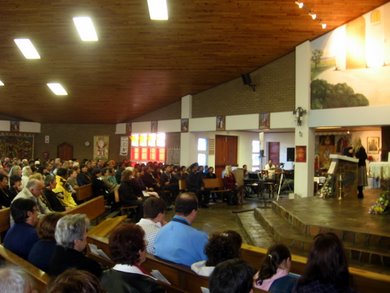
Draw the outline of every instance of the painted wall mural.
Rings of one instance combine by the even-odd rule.
[[[318,109],[364,106],[390,105],[390,1],[384,5],[334,30],[311,42],[312,55],[311,62],[311,109]]]

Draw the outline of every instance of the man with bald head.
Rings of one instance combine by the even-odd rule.
[[[182,193],[176,198],[175,207],[175,215],[169,223],[162,227],[158,234],[157,234],[154,246],[156,256],[172,262],[189,266],[193,263],[207,259],[203,249],[208,241],[208,235],[204,232],[194,229],[191,225],[196,219],[198,211],[198,201],[196,195],[193,193]]]

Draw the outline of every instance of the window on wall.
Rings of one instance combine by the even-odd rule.
[[[203,166],[207,165],[207,139],[205,138],[198,138],[197,147],[197,151],[198,155],[197,156],[197,160],[198,164]]]
[[[145,163],[150,161],[154,161],[158,162],[165,163],[166,157],[165,139],[166,137],[165,133],[146,133],[136,134],[136,133],[131,135],[131,155],[130,160],[139,163]]]
[[[258,140],[253,140],[252,143],[252,171],[260,170],[260,141]]]

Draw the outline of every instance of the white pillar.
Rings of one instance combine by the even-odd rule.
[[[295,127],[295,146],[306,146],[306,162],[295,162],[294,183],[294,193],[302,197],[313,196],[314,189],[314,185],[313,181],[314,177],[314,156],[315,136],[314,129],[308,128],[308,117],[310,114],[310,107],[311,103],[310,96],[310,84],[311,80],[310,76],[311,64],[311,49],[310,42],[308,41],[296,47],[296,77],[295,92],[296,100],[295,107],[301,107],[307,111],[303,116],[302,124]]]
[[[193,157],[194,152],[196,155],[196,147],[194,150],[194,146],[196,146],[195,139],[194,135],[188,132],[186,133],[181,133],[180,142],[180,165],[188,166],[197,160],[195,159]],[[192,118],[192,95],[187,95],[181,98],[181,119],[188,119]]]

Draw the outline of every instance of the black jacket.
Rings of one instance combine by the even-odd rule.
[[[101,276],[102,270],[99,264],[95,261],[87,257],[82,253],[73,249],[64,247],[57,245],[52,258],[49,265],[49,269],[48,273],[51,275],[57,276],[66,270],[70,268],[74,268],[87,271],[99,277]]]
[[[109,293],[161,293],[167,291],[153,279],[147,276],[139,274],[122,272],[114,270],[108,270],[103,272],[102,278],[101,280],[103,288]]]

